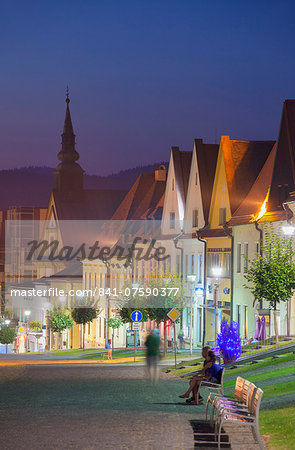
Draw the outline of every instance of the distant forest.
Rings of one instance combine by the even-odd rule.
[[[53,178],[54,169],[47,167],[25,167],[25,168],[6,170],[0,170],[0,210],[8,208],[12,206],[28,206],[47,207],[49,201],[50,193],[53,187]],[[88,189],[103,189],[128,190],[137,178],[140,173],[152,173],[159,164],[169,165],[165,162],[144,166],[139,166],[134,168],[121,171],[118,173],[106,176],[84,175],[84,187]]]

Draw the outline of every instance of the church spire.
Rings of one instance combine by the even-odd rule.
[[[66,95],[66,111],[63,131],[62,135],[62,148],[58,155],[58,159],[63,162],[72,163],[79,159],[79,153],[75,149],[75,135],[73,129],[70,111],[69,106],[70,101],[69,96],[69,90],[67,86]]]
[[[54,172],[54,189],[62,193],[64,200],[70,201],[77,199],[77,196],[82,195],[83,189],[83,177],[84,171],[76,161],[79,159],[79,154],[75,149],[75,135],[73,129],[69,106],[70,101],[68,88],[67,87],[66,96],[66,111],[63,131],[62,135],[62,147],[58,155],[58,159],[61,161]]]

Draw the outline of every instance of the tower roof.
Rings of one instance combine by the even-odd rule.
[[[70,101],[68,91],[67,89],[66,105],[67,104],[63,131],[62,135],[62,146],[61,150],[58,154],[58,159],[63,162],[69,163],[73,163],[79,159],[79,154],[75,148],[75,135],[73,129],[70,111],[69,105]]]

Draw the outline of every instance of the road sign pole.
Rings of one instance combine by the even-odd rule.
[[[176,327],[175,322],[173,322],[174,330],[174,340],[175,356],[175,368],[176,370],[177,362],[177,347],[176,332]]]
[[[130,317],[133,322],[133,326],[132,327],[134,334],[134,361],[136,361],[136,336],[137,338],[136,332],[140,330],[140,326],[139,322],[142,320],[143,316],[143,315],[139,310],[138,312],[137,310],[132,312]]]

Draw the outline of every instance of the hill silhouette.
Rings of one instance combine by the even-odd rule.
[[[53,185],[53,178],[54,168],[46,167],[25,167],[23,168],[0,171],[0,210],[15,206],[26,206],[47,207],[50,195]],[[152,173],[159,164],[169,165],[163,162],[151,165],[139,166],[106,176],[84,175],[84,187],[90,189],[103,189],[128,190],[132,185],[140,173]]]

